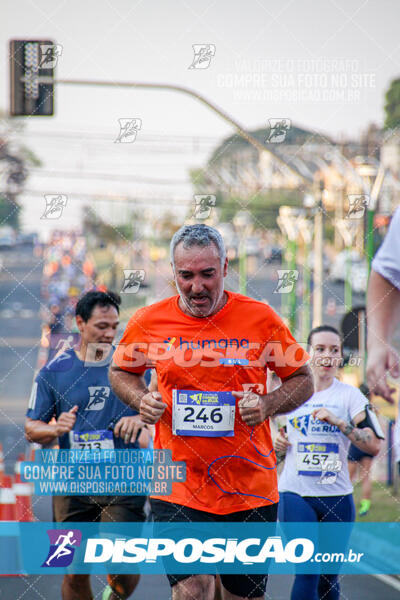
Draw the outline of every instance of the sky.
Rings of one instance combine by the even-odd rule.
[[[337,138],[344,135],[356,137],[371,121],[382,125],[385,93],[391,80],[399,76],[400,46],[398,31],[400,8],[397,0],[288,0],[218,0],[205,1],[119,0],[50,0],[3,0],[0,33],[0,109],[8,110],[8,40],[14,38],[51,39],[63,47],[57,66],[57,78],[177,84],[189,87],[217,105],[248,129],[267,126],[269,119],[288,118],[293,123]],[[78,87],[58,84],[55,97],[56,115],[50,118],[36,117],[28,119],[24,136],[43,162],[47,175],[33,174],[28,185],[34,193],[82,189],[94,193],[116,189],[117,193],[153,197],[160,193],[182,201],[190,192],[188,169],[202,165],[215,145],[233,129],[197,100],[176,92],[153,90]],[[134,144],[116,144],[120,118],[140,119],[141,127]],[[189,68],[194,60],[194,44],[210,44],[213,55],[206,68]],[[169,184],[136,182],[137,177],[171,179]],[[100,181],[86,175],[96,172],[96,167],[107,175]],[[120,175],[127,178],[125,185],[112,179]],[[74,179],[77,171],[85,172],[85,183],[81,176]]]

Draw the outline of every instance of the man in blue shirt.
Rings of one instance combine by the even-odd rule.
[[[27,412],[26,437],[30,441],[48,446],[57,440],[61,449],[130,449],[139,447],[136,440],[141,430],[146,427],[136,412],[121,402],[111,389],[108,378],[108,368],[113,352],[112,344],[118,327],[120,297],[110,292],[90,291],[81,298],[76,307],[76,322],[81,335],[80,350],[69,349],[60,353],[41,369],[34,382]],[[145,496],[53,496],[54,520],[58,522],[110,521],[114,522],[143,521]],[[64,578],[62,589],[62,600],[91,600],[93,596],[91,591],[89,575],[68,574]],[[139,575],[108,575],[109,584],[103,594],[103,600],[121,600],[129,597],[138,583]],[[56,420],[55,424],[50,423],[54,416]]]

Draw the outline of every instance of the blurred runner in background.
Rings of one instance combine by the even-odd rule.
[[[361,483],[361,492],[362,492],[360,504],[358,512],[359,516],[364,516],[369,512],[371,505],[372,486],[371,477],[371,472],[373,456],[361,450],[353,444],[351,443],[348,454],[348,466],[350,478],[353,484],[355,483],[358,473]],[[362,383],[359,388],[362,394],[370,401],[370,394],[368,386]]]
[[[108,380],[108,368],[113,352],[112,344],[118,327],[120,297],[110,292],[90,291],[78,301],[76,308],[76,321],[81,337],[80,349],[68,349],[60,353],[39,371],[32,389],[26,421],[26,437],[30,441],[46,445],[58,440],[60,448],[78,450],[95,449],[122,449],[138,447],[137,437],[141,429],[146,429],[137,412],[124,405],[113,393]],[[138,496],[53,496],[54,521],[59,522],[84,522],[107,521],[118,522],[143,521],[145,516],[143,509],[145,498]],[[64,578],[62,586],[62,600],[92,600],[89,575],[68,574]],[[109,584],[103,594],[103,600],[122,600],[129,597],[139,581],[139,575],[108,575]]]
[[[315,392],[304,404],[287,415],[287,435],[282,435],[282,429],[275,441],[276,452],[286,452],[285,464],[279,479],[280,498],[278,512],[279,520],[289,522],[352,522],[355,518],[355,509],[352,493],[353,489],[348,472],[347,455],[350,441],[361,450],[375,456],[379,452],[380,441],[366,422],[366,410],[367,400],[357,388],[337,381],[336,374],[342,360],[342,342],[339,332],[331,326],[323,325],[313,329],[309,335],[307,343],[312,352],[311,368],[314,376]],[[296,576],[291,595],[291,600],[338,600],[340,595],[338,575],[301,574]]]

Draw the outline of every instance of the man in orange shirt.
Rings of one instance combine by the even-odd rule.
[[[110,372],[110,384],[122,401],[139,411],[143,422],[156,425],[154,448],[171,449],[173,461],[186,461],[186,481],[173,483],[171,496],[152,496],[152,510],[155,521],[238,521],[275,521],[278,501],[276,461],[270,434],[269,417],[291,411],[305,402],[313,393],[312,377],[307,365],[308,355],[295,340],[279,316],[267,305],[242,295],[223,290],[228,263],[222,238],[218,231],[206,225],[183,226],[173,237],[171,243],[171,259],[178,295],[138,310],[130,320],[114,356]],[[211,575],[168,575],[175,600],[214,599],[215,578]],[[267,575],[221,575],[224,599],[256,598],[260,600],[264,597]],[[158,392],[148,392],[142,376],[149,363],[157,370]],[[282,381],[281,388],[266,394],[266,368],[273,370]]]

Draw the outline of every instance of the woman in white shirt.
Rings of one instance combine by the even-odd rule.
[[[348,472],[347,455],[350,442],[371,455],[379,453],[380,441],[371,428],[365,426],[367,400],[357,388],[340,382],[335,377],[342,360],[342,342],[339,332],[333,327],[324,325],[311,330],[307,343],[312,352],[311,368],[314,376],[315,392],[307,402],[287,415],[287,435],[278,435],[274,448],[280,452],[286,451],[285,464],[279,480],[280,501],[279,506],[279,520],[297,522],[350,522],[355,520],[355,509],[352,493],[353,489]],[[340,596],[338,575],[311,575],[296,575],[291,600],[337,600]]]

